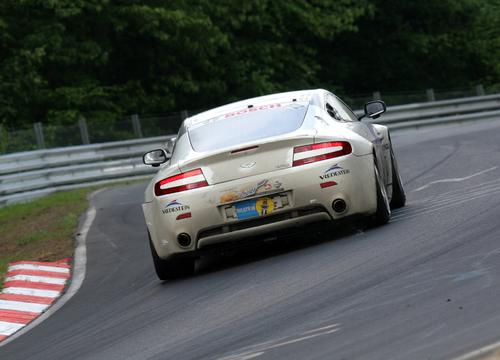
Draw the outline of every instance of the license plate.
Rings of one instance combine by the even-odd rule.
[[[239,220],[244,219],[265,215],[272,213],[274,209],[274,203],[272,199],[267,197],[262,198],[243,201],[235,204],[236,215]]]

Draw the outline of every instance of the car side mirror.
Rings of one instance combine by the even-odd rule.
[[[376,100],[368,102],[364,105],[364,114],[360,119],[363,117],[369,117],[373,119],[377,119],[382,114],[386,112],[386,105],[383,101],[379,100]]]
[[[154,167],[157,167],[164,163],[168,161],[170,157],[168,156],[167,152],[163,149],[157,149],[145,153],[143,156],[143,163],[146,165],[150,165]]]

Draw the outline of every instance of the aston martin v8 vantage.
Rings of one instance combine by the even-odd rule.
[[[194,271],[194,262],[202,250],[227,243],[236,244],[242,239],[262,237],[290,227],[305,226],[318,221],[332,221],[359,214],[375,224],[385,224],[390,220],[391,209],[405,206],[405,195],[387,127],[360,120],[343,101],[331,92],[320,89],[275,94],[236,102],[204,112],[183,121],[172,149],[157,149],[143,155],[144,164],[161,167],[146,189],[143,210],[149,234],[152,255],[157,275],[162,279],[188,275]],[[366,104],[363,117],[377,118],[387,109],[382,101],[373,101]]]

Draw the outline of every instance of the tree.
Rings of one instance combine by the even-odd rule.
[[[176,105],[174,94],[192,94],[209,91],[213,84],[204,84],[193,79],[193,73],[211,73],[219,70],[208,60],[214,56],[218,48],[225,46],[225,38],[205,14],[182,7],[183,3],[154,6],[156,1],[149,1],[153,5],[123,2],[111,4],[108,0],[83,1],[61,0],[42,1],[34,0],[12,1],[8,0],[0,5],[0,26],[4,31],[1,39],[0,80],[0,119],[8,125],[19,125],[44,120],[53,123],[73,123],[81,113],[93,119],[116,118],[130,112],[156,111],[163,112],[174,109]]]
[[[345,86],[345,90],[351,93],[369,92],[375,90],[412,90],[430,87],[441,88],[463,87],[483,81],[487,83],[498,82],[498,44],[500,37],[498,22],[499,17],[498,4],[493,0],[432,0],[423,2],[416,0],[399,1],[395,0],[370,0],[375,9],[373,15],[366,16],[358,22],[360,32],[345,34],[333,42],[332,53],[338,55],[329,73]]]
[[[499,83],[500,34],[499,5],[497,0],[431,0],[424,2],[413,0],[257,0],[250,2],[237,2],[230,0],[180,0],[172,1],[150,0],[3,0],[0,4],[0,123],[12,127],[26,126],[36,121],[52,124],[73,124],[82,114],[89,121],[110,123],[132,113],[161,114],[176,110],[208,108],[235,100],[279,91],[323,87],[350,94],[380,90],[411,90],[429,87],[439,88],[468,86],[479,81],[489,84]]]

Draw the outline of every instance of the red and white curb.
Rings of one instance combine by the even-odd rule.
[[[21,329],[39,316],[50,307],[53,302],[62,294],[71,275],[71,267],[68,259],[56,262],[39,262],[27,261],[11,263],[5,278],[3,291],[0,294],[0,342]]]

